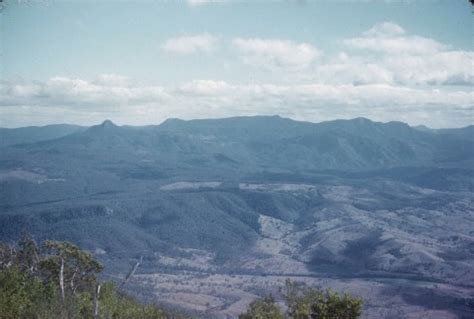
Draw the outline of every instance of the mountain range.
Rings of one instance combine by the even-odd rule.
[[[433,317],[468,315],[472,310],[474,297],[474,126],[456,129],[434,129],[415,127],[399,122],[380,123],[363,118],[316,123],[302,122],[274,116],[257,116],[185,121],[171,118],[158,126],[118,126],[109,120],[94,126],[56,125],[0,130],[0,240],[18,239],[22,231],[29,231],[39,240],[48,238],[74,241],[107,264],[111,278],[121,278],[135,262],[144,257],[139,273],[128,288],[141,298],[153,298],[206,317],[234,317],[252,297],[267,288],[278,297],[278,287],[268,283],[268,278],[298,277],[319,284],[326,284],[359,292],[370,300],[364,312],[369,318],[387,317],[427,310]],[[198,281],[204,276],[212,288]],[[245,281],[254,277],[253,286]],[[176,287],[187,284],[187,291]],[[174,279],[180,284],[168,286]]]

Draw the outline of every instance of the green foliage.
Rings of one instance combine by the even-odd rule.
[[[93,259],[91,255],[78,247],[72,243],[46,240],[44,245],[49,254],[42,259],[40,263],[40,267],[47,272],[50,280],[59,284],[60,271],[61,267],[61,263],[64,263],[63,278],[64,276],[64,283],[70,293],[74,294],[78,291],[94,291],[96,283],[96,275],[102,271],[103,267],[100,263]]]
[[[28,272],[32,274],[38,270],[39,258],[39,249],[36,243],[32,237],[28,234],[24,234],[18,243],[19,249],[16,256],[17,263],[22,271]]]
[[[35,273],[38,269],[39,257],[39,250],[37,245],[35,241],[28,234],[24,234],[18,243],[18,246],[10,245],[0,242],[0,270],[15,266],[19,268],[19,270],[27,272],[31,274]]]
[[[151,304],[143,304],[119,291],[115,284],[111,282],[100,283],[96,276],[103,268],[92,256],[72,243],[55,241],[47,241],[43,244],[48,254],[41,254],[34,240],[30,236],[25,236],[15,245],[0,243],[0,319],[32,318],[64,319],[96,318],[121,319],[141,318],[146,319],[181,318],[178,314],[168,312]],[[63,286],[68,290],[63,299],[60,286],[61,267],[63,275]]]
[[[10,245],[6,244],[7,243],[0,242],[0,270],[3,270],[8,268],[14,265],[15,264],[16,254],[16,249]]]
[[[16,267],[12,267],[0,271],[0,318],[37,318],[36,314],[43,312],[52,307],[56,298],[56,291],[52,286],[38,278],[33,276],[27,272],[21,271]]]
[[[271,296],[255,300],[250,304],[246,313],[240,315],[239,319],[281,319],[285,318],[294,319],[355,319],[361,316],[363,300],[347,294],[341,295],[329,289],[325,291],[306,287],[305,285],[287,280],[286,285],[285,299],[287,307],[287,317],[282,312]]]
[[[329,289],[322,291],[317,289],[309,288],[291,281],[287,279],[286,284],[286,300],[288,308],[288,314],[290,318],[299,319],[321,318],[322,319],[346,319],[359,318],[361,314],[363,301],[359,298],[346,294],[341,295]]]
[[[246,313],[240,315],[238,319],[285,319],[283,314],[271,295],[254,301],[250,304]]]
[[[100,308],[99,314],[101,318],[142,318],[159,319],[167,317],[166,313],[162,310],[152,305],[141,304],[136,302],[133,298],[120,293],[114,283],[108,282],[102,286],[99,300]]]

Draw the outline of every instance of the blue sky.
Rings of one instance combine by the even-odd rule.
[[[301,120],[318,121],[362,116],[381,121],[400,120],[413,125],[424,124],[435,127],[461,126],[473,124],[474,88],[474,14],[467,0],[437,1],[298,1],[222,2],[196,1],[134,1],[7,1],[1,14],[1,77],[0,126],[9,127],[64,122],[90,125],[109,118],[121,124],[157,124],[169,117],[200,118],[263,114],[276,114]]]

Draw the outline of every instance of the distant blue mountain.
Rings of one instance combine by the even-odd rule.
[[[231,165],[238,163],[243,170],[250,170],[268,168],[288,170],[356,169],[373,169],[406,166],[436,166],[465,167],[471,164],[474,157],[472,126],[460,129],[424,130],[413,128],[402,122],[379,123],[362,118],[315,123],[301,122],[275,116],[258,116],[186,121],[175,119],[168,120],[160,125],[140,127],[118,126],[110,121],[85,129],[80,127],[66,126],[50,126],[39,128],[12,129],[1,132],[4,146],[27,142],[23,149],[34,149],[38,151],[49,149],[60,149],[64,155],[74,156],[75,150],[79,149],[83,152],[92,152],[94,158],[104,155],[109,156],[112,152],[131,153],[124,156],[131,160],[141,158],[168,160],[173,164],[195,159],[213,164],[216,157],[224,159]],[[41,144],[30,144],[40,140]],[[133,150],[140,152],[134,154]]]
[[[58,138],[87,129],[76,125],[58,124],[56,125],[49,125],[40,127],[34,126],[18,128],[0,128],[0,147],[11,145],[19,144],[32,143],[40,141],[49,140]]]

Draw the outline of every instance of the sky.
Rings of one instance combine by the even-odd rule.
[[[168,118],[188,119],[259,115],[275,115],[313,122],[364,117],[377,121],[402,121],[412,125],[424,125],[435,128],[474,125],[474,9],[467,0],[425,1],[366,0],[326,1],[213,1],[209,0],[169,1],[75,1],[5,0],[0,12],[0,127],[14,127],[60,123],[91,125],[110,119],[120,125],[139,125],[158,124]]]

